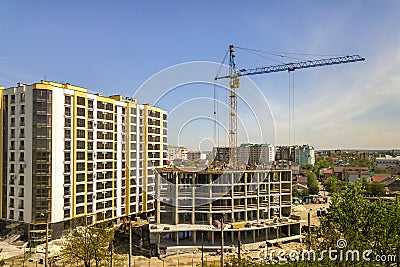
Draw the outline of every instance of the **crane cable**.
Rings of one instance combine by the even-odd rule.
[[[216,82],[216,80],[214,80],[213,87],[213,111],[214,127],[213,132],[214,138],[214,142],[219,148],[219,128],[217,122],[218,104],[217,100],[218,96]],[[226,60],[229,53],[229,50],[227,50],[221,63],[220,64],[216,74],[215,77],[218,77],[223,66]]]
[[[292,71],[288,71],[288,80],[289,86],[288,97],[289,127],[289,142],[288,144],[290,147],[292,139],[292,134],[293,136],[293,145],[296,145],[296,141],[295,120],[295,89],[294,72]]]

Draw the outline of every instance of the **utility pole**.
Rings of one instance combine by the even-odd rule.
[[[241,257],[241,247],[240,234],[240,230],[239,228],[238,235],[238,258],[240,261]]]
[[[48,212],[44,212],[46,213],[41,213],[41,216],[45,218],[46,219],[46,223],[45,240],[45,267],[48,267],[48,243],[49,227],[48,216]]]
[[[110,263],[110,267],[113,267],[113,239],[110,244],[110,261],[111,259]]]
[[[45,267],[48,267],[48,242],[49,228],[48,217],[46,217],[46,240],[45,255]]]
[[[223,267],[224,263],[224,241],[223,226],[223,217],[221,217],[221,222],[220,220],[221,224],[221,262],[220,266]]]
[[[202,247],[201,252],[202,252],[201,257],[201,267],[205,266],[204,265],[204,239],[203,237],[204,233],[201,233],[201,242],[202,240],[201,249]]]
[[[129,217],[129,267],[131,267],[131,263],[132,249],[132,233],[131,224],[131,220]]]
[[[308,247],[309,251],[311,248],[311,213],[312,209],[310,209],[308,213],[308,234],[309,238],[308,242],[309,240],[308,244],[309,246],[308,245],[309,249]]]

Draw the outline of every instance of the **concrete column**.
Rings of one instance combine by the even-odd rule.
[[[257,221],[261,220],[260,219],[260,192],[259,188],[260,190],[261,177],[260,179],[261,173],[257,173],[256,176],[257,174],[257,199],[256,197],[257,201]]]
[[[253,239],[253,243],[257,242],[256,241],[256,230],[252,230]]]
[[[155,187],[156,201],[156,224],[160,224],[160,195],[161,183],[160,185],[161,180],[160,177],[161,175],[156,172],[156,183]]]
[[[176,171],[176,173],[174,173],[175,189],[173,195],[175,204],[173,208],[174,212],[174,224],[179,224],[179,215],[178,211],[179,209],[178,205],[179,189],[178,191],[179,183],[179,175]]]
[[[197,231],[192,231],[192,237],[193,245],[196,245],[197,233]]]
[[[195,224],[195,214],[196,216],[195,209],[196,211],[195,202],[195,185],[194,187],[195,181],[195,173],[192,178],[192,210],[191,223],[194,224]]]
[[[235,222],[234,212],[235,208],[233,207],[235,207],[234,202],[235,204],[234,195],[234,183],[235,185],[234,179],[235,175],[233,172],[231,175],[231,210],[232,222]]]
[[[248,175],[246,172],[244,175],[244,181],[245,181],[244,185],[245,193],[244,191],[245,195],[244,193],[245,196],[244,200],[245,208],[245,218],[244,216],[245,221],[248,221],[247,208],[247,179]]]
[[[212,231],[211,234],[211,245],[214,245],[214,231]]]
[[[179,232],[175,232],[175,236],[176,246],[179,246]]]

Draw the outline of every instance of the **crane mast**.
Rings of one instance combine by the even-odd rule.
[[[234,60],[235,56],[235,50],[233,45],[229,45],[229,50],[230,57],[229,64],[229,85],[230,89],[229,100],[229,155],[229,164],[235,168],[238,166],[237,143],[237,89],[239,88],[240,82],[239,77],[235,74],[237,73],[235,64]]]
[[[238,169],[237,139],[237,116],[238,110],[237,97],[237,93],[240,83],[239,77],[244,76],[277,72],[286,71],[290,72],[299,69],[317,67],[340,64],[363,61],[366,59],[356,55],[337,57],[313,60],[291,63],[269,66],[260,68],[237,70],[235,62],[235,47],[230,44],[229,49],[230,60],[229,58],[229,74],[225,76],[219,76],[215,77],[215,80],[227,78],[229,79],[229,89],[230,87],[229,101],[229,163],[234,169]]]

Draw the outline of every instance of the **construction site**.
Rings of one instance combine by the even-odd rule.
[[[296,240],[301,239],[300,222],[290,218],[291,210],[292,187],[290,170],[275,169],[267,170],[210,170],[194,171],[172,168],[161,168],[157,170],[156,186],[156,222],[150,226],[150,242],[156,246],[160,255],[169,255],[183,249],[199,249],[202,245],[205,250],[216,250],[221,248],[222,242],[226,249],[236,246],[240,242],[244,249],[256,249],[262,244]]]

